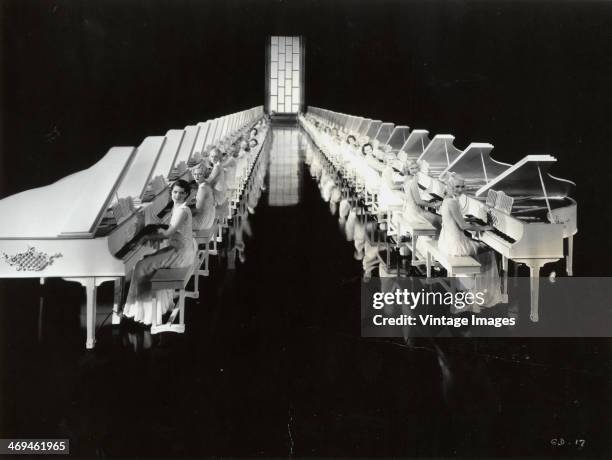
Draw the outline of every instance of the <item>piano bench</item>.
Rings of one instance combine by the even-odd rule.
[[[203,254],[204,269],[200,270],[201,267],[196,267],[200,276],[209,276],[209,255],[218,255],[216,236],[218,229],[216,222],[209,230],[204,230],[194,231],[194,238],[200,249],[199,249]]]
[[[205,251],[198,251],[192,265],[187,267],[158,269],[153,276],[151,280],[151,287],[153,294],[153,319],[150,333],[155,334],[161,332],[171,332],[184,333],[185,329],[184,318],[185,298],[199,298],[197,278],[194,280],[195,290],[191,292],[186,291],[186,287],[191,277],[195,274],[199,277],[199,269],[205,255]],[[158,309],[155,294],[159,291],[169,289],[175,291],[179,290],[179,299],[168,320],[165,324],[162,324],[162,311]],[[179,324],[173,324],[177,314],[179,317]]]
[[[438,249],[438,241],[425,236],[420,238],[419,247],[424,248],[426,263],[426,269],[427,277],[431,278],[431,267],[436,260],[440,265],[446,269],[449,277],[462,276],[475,276],[481,272],[481,265],[474,257],[468,256],[449,256]]]
[[[437,229],[430,223],[423,219],[416,219],[404,218],[400,212],[394,223],[390,218],[391,234],[395,240],[396,247],[405,247],[411,252],[412,256],[411,265],[416,266],[426,264],[426,255],[427,251],[425,246],[420,242],[421,238],[429,240],[438,233]]]

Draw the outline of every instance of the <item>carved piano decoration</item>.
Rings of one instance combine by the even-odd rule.
[[[102,159],[88,169],[74,173],[50,185],[22,192],[0,200],[0,211],[5,218],[0,221],[0,278],[41,278],[56,277],[79,283],[86,289],[86,348],[93,348],[95,341],[96,303],[96,288],[106,281],[115,281],[114,324],[120,319],[117,314],[121,295],[123,277],[129,274],[138,260],[153,249],[142,244],[134,244],[134,239],[149,224],[159,222],[159,214],[169,201],[167,177],[178,171],[186,173],[186,164],[192,155],[199,128],[189,126],[183,130],[171,130],[164,136],[147,137],[139,147],[112,147]],[[242,125],[232,124],[238,129],[258,119],[263,112],[261,106],[225,117],[225,126],[233,126],[229,121],[242,115]],[[219,137],[210,137],[211,141]]]

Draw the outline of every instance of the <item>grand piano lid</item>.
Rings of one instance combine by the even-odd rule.
[[[393,130],[386,144],[391,147],[392,151],[399,151],[406,141],[410,133],[410,130],[408,126],[396,126]]]
[[[206,139],[208,135],[211,125],[209,121],[205,122],[201,122],[196,125],[200,128],[197,135],[190,157],[197,153],[201,154],[206,146]],[[187,161],[190,159],[188,157]]]
[[[200,127],[198,126],[188,126],[184,128],[185,134],[182,142],[179,149],[174,165],[184,162],[186,164],[191,155]],[[215,128],[212,126],[211,130]]]
[[[349,118],[350,116],[346,114],[342,114],[340,122],[342,128],[346,129],[348,126],[349,122]]]
[[[160,155],[152,174],[152,178],[159,176],[168,177],[173,167],[182,142],[185,135],[185,130],[175,130],[169,130],[166,134],[166,140],[164,144]]]
[[[432,140],[418,159],[422,161],[426,161],[431,167],[443,167],[443,169],[450,165],[461,154],[461,150],[457,149],[453,144],[454,136],[450,135],[436,135]]]
[[[503,192],[512,197],[533,198],[542,198],[546,196],[551,199],[558,198],[564,198],[570,195],[571,189],[576,185],[568,180],[554,177],[548,173],[548,169],[557,161],[555,157],[548,155],[527,155],[521,160],[510,167],[505,171],[487,184],[482,187],[476,192],[476,196],[485,196],[490,189]],[[542,182],[545,184],[543,189]]]
[[[221,129],[221,137],[224,137],[227,133],[228,129],[229,119],[230,117],[226,115],[221,118],[222,122]]]
[[[367,132],[372,121],[371,119],[363,119],[359,126],[358,131],[359,135],[362,136],[366,135]]]
[[[429,132],[425,130],[416,129],[411,132],[408,137],[401,149],[401,151],[406,154],[408,158],[412,158],[416,159],[423,153],[431,141],[430,142],[429,136]]]
[[[135,151],[134,147],[112,147],[102,159],[89,168],[70,175],[50,185],[22,192],[0,200],[0,212],[3,217],[0,221],[0,238],[52,238],[76,236],[92,236],[98,224],[115,193],[116,187],[132,159]]]
[[[354,117],[353,122],[350,127],[349,130],[352,132],[358,132],[360,126],[364,119],[362,118],[364,117]]]
[[[488,143],[471,143],[448,167],[444,169],[444,172],[454,172],[460,175],[468,181],[478,181],[483,183],[487,183],[507,170],[512,165],[493,160],[490,156],[494,146]]]
[[[116,194],[118,198],[125,198],[129,197],[141,199],[150,180],[154,168],[165,141],[165,136],[149,136],[143,140],[141,144],[137,149],[134,158],[120,183]]]
[[[220,138],[221,120],[219,119],[212,119],[214,120],[210,120],[211,126],[209,133],[209,136],[207,136],[207,143],[215,145]]]
[[[350,132],[355,121],[357,117],[350,115],[347,118],[347,120],[345,126],[346,130]]]
[[[372,140],[374,140],[377,133],[379,129],[382,124],[382,120],[373,120],[369,126],[365,136],[369,137]]]
[[[394,123],[382,123],[379,128],[377,134],[376,132],[375,140],[379,142],[381,144],[387,144],[394,127]]]

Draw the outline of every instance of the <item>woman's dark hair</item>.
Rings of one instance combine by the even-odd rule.
[[[175,186],[178,186],[183,189],[184,192],[188,194],[191,192],[191,187],[189,183],[185,180],[184,179],[180,179],[176,181],[175,181],[172,186],[172,190]]]
[[[255,146],[259,145],[258,144],[258,143],[257,139],[252,139],[248,142],[255,142]]]
[[[353,141],[357,142],[356,137],[353,135],[349,135],[346,140],[347,143],[349,143],[349,141],[352,137]]]
[[[254,128],[251,128],[250,132],[251,134],[254,130],[255,131],[255,135],[259,134],[258,133],[258,132],[257,128],[253,127]]]
[[[370,146],[373,150],[373,145],[369,142],[365,143],[362,147],[362,154],[365,155],[366,155],[365,151],[365,147]]]

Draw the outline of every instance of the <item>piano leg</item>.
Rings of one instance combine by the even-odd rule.
[[[79,282],[82,284],[86,291],[86,349],[93,349],[95,345],[95,330],[97,303],[96,295],[97,293],[95,278],[81,278]]]
[[[529,265],[530,271],[530,277],[531,305],[530,318],[532,322],[539,322],[539,274],[541,267],[538,263],[533,265]]]
[[[539,322],[539,276],[541,267],[548,263],[556,261],[560,259],[512,259],[519,263],[525,263],[530,269],[530,318],[532,322]]]
[[[94,277],[84,277],[82,278],[64,278],[64,280],[71,282],[76,282],[80,284],[85,288],[86,298],[86,349],[93,349],[95,344],[95,333],[96,311],[96,285]]]
[[[502,263],[503,279],[503,283],[502,294],[503,300],[506,304],[508,301],[508,259],[507,257],[502,255]]]
[[[43,336],[43,324],[44,304],[44,292],[42,291],[42,287],[45,283],[45,278],[40,278],[41,292],[40,290],[39,302],[38,325],[38,342],[41,343]]]
[[[220,220],[218,230],[218,234],[216,240],[219,243],[223,241],[222,238],[222,231],[223,225],[221,221]]]
[[[124,278],[118,278],[114,280],[114,299],[112,317],[112,324],[115,325],[120,324],[121,320],[121,317],[119,313],[120,309],[123,292],[124,282]]]
[[[85,288],[86,296],[86,349],[93,349],[96,341],[95,336],[96,317],[97,309],[97,287],[105,282],[112,281],[116,281],[121,278],[115,276],[111,277],[88,277],[62,278],[69,282],[76,282],[80,284]]]
[[[568,253],[566,257],[566,268],[568,276],[573,276],[573,235],[568,236]]]

